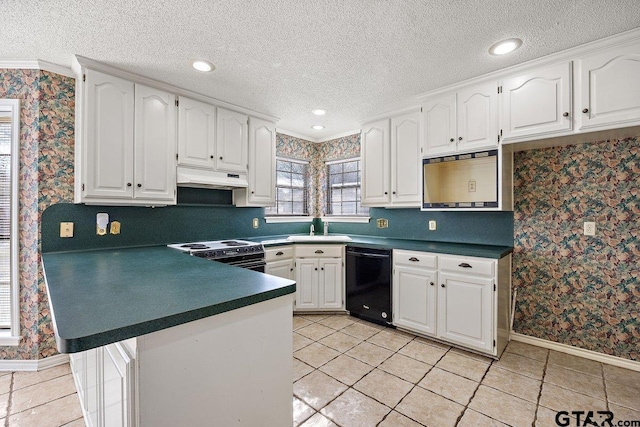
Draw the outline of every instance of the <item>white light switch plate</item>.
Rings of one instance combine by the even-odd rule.
[[[429,226],[429,230],[431,231],[435,231],[436,229],[436,221],[434,220],[430,220],[428,224]]]
[[[594,236],[595,234],[596,225],[595,222],[584,222],[584,235],[589,236]]]

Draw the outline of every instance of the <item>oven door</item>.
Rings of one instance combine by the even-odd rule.
[[[246,260],[227,263],[229,265],[231,265],[264,273],[265,271],[266,262],[263,259],[259,260]]]

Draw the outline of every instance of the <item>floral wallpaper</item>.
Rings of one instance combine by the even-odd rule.
[[[55,343],[45,287],[40,264],[40,216],[48,205],[62,201],[73,201],[73,157],[75,93],[74,79],[39,70],[17,70],[0,69],[0,98],[17,98],[21,101],[20,124],[19,216],[20,242],[19,264],[20,326],[21,341],[18,347],[0,347],[0,358],[20,360],[39,359],[56,353]]]
[[[308,203],[310,214],[314,217],[320,217],[324,215],[326,210],[326,173],[325,162],[329,161],[356,158],[360,156],[360,134],[355,134],[320,143],[316,143],[284,134],[277,133],[276,156],[309,161],[310,166],[308,180],[309,185],[308,192]]]
[[[640,359],[640,137],[514,153],[514,222],[513,287],[518,291],[514,327],[515,332],[633,360]],[[596,221],[596,236],[583,236],[583,221]]]

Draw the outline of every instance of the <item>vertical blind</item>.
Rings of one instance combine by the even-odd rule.
[[[11,258],[10,256],[11,238],[10,232],[11,226],[11,132],[12,126],[9,118],[0,116],[0,328],[9,328],[11,319],[10,304],[10,297],[11,293],[10,284]]]

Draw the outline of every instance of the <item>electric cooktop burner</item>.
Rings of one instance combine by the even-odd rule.
[[[233,240],[229,241],[221,241],[220,244],[223,244],[229,246],[243,246],[250,245],[248,244],[250,243],[238,241]]]
[[[194,243],[189,243],[191,244],[186,244],[180,245],[181,248],[196,249],[206,249],[210,247],[204,244]]]

